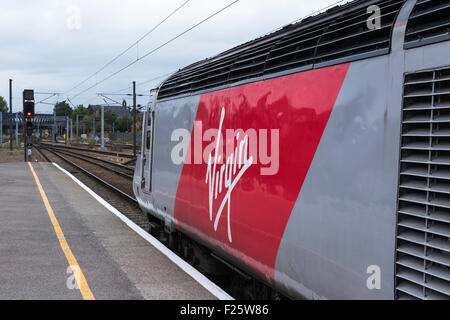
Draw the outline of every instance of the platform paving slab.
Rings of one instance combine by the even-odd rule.
[[[96,299],[184,299],[190,300],[216,299],[213,295],[97,201],[64,173],[49,163],[33,163],[33,167],[39,178],[70,247],[79,264]],[[70,274],[67,273],[68,263],[62,251],[30,169],[26,163],[7,163],[0,166],[0,299],[83,299],[78,290],[69,290],[66,284]]]

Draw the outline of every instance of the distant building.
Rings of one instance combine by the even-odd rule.
[[[110,106],[106,106],[104,107],[105,111],[109,111],[116,115],[118,119],[119,118],[126,117],[124,116],[130,117],[132,116],[132,112],[127,108],[124,107],[120,105],[116,106],[112,105]],[[99,105],[89,105],[88,110],[90,114],[100,114],[101,110],[101,106]]]

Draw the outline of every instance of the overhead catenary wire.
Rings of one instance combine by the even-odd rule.
[[[72,100],[77,97],[94,88],[100,84],[106,81],[140,61],[144,59],[159,50],[181,37],[209,20],[227,9],[241,0],[236,0],[222,8],[184,31],[176,36],[167,41],[138,58],[125,66],[118,70],[101,80],[97,82],[93,85],[71,97]]]
[[[178,7],[173,11],[166,17],[161,21],[145,34],[126,49],[119,54],[94,73],[73,87],[64,93],[68,93],[79,87],[85,83],[89,80],[96,76],[102,71],[104,70],[113,63],[134,47],[136,46],[144,39],[152,33],[166,21],[191,1],[192,0],[186,0],[185,2]]]
[[[67,100],[75,109],[76,107],[68,97]]]
[[[135,85],[140,86],[141,86],[155,81],[160,79],[163,78],[167,77],[177,71],[178,70],[176,70],[160,75],[149,80],[143,81],[145,82],[140,82]],[[128,86],[128,87],[115,91],[111,92],[114,94],[120,93],[126,90],[130,90],[134,87],[130,86]]]
[[[340,0],[318,10],[317,10],[291,22],[290,24],[293,24],[303,20],[304,19],[312,16],[337,5],[343,2],[348,2],[351,0]],[[176,72],[178,69],[171,72],[164,74],[143,82],[136,84],[139,86],[146,85],[144,84],[150,83],[164,77],[166,77]],[[133,86],[130,86],[113,92],[113,94],[119,93],[127,90],[131,90]],[[233,5],[234,3],[240,1],[238,0],[237,0],[221,10],[222,11],[226,9],[229,6]],[[272,33],[280,29],[281,29],[281,27],[267,33],[268,34]],[[98,83],[92,87],[94,87],[99,84],[101,83],[99,81]],[[91,101],[96,98],[92,98],[88,100]],[[86,91],[90,90],[92,88],[88,88]],[[185,32],[189,32],[191,30],[187,29],[189,30]],[[136,64],[137,61],[132,62]],[[86,93],[84,92],[83,92],[79,94]],[[145,57],[141,57],[141,59],[143,58]],[[207,19],[210,18],[209,16]],[[141,93],[144,94],[146,93]]]
[[[48,100],[56,96],[59,96],[59,93],[42,93],[41,94],[49,95],[50,95],[50,96],[44,99],[37,102],[36,101],[36,105],[41,104],[43,104]],[[40,94],[40,93],[35,93],[36,94]]]
[[[320,9],[314,11],[300,18],[298,18],[289,23],[289,24],[293,24],[303,20],[308,17],[314,16],[314,15],[329,9],[344,2],[348,2],[352,0],[340,0]],[[180,69],[177,69],[173,71],[166,74],[162,75],[159,76],[144,82],[139,83],[136,85],[141,86],[150,83],[164,77],[166,77],[174,73]],[[127,90],[131,90],[133,86],[129,86],[129,87],[118,90],[113,92],[113,94],[116,94]],[[281,29],[283,27],[279,27],[279,28],[273,30],[265,34],[270,34]],[[149,91],[150,89],[146,90],[143,91]]]
[[[293,24],[305,19],[306,18],[312,16],[337,5],[343,2],[348,2],[352,0],[340,0],[320,9],[316,10],[315,11],[308,14],[289,23],[289,24]],[[156,77],[152,79],[136,84],[139,86],[146,85],[144,84],[150,83],[164,77],[166,77],[174,73],[179,70],[177,69],[173,71]],[[113,92],[113,94],[116,94],[127,90],[131,90],[133,86],[129,86],[127,87]],[[281,29],[283,27],[279,27],[279,28],[273,30],[267,33],[268,34],[269,34]],[[144,90],[147,91],[149,90]]]
[[[149,80],[147,80],[143,82],[137,83],[137,87],[138,86],[153,82],[159,79],[167,77],[177,71],[179,69],[172,71],[155,77]],[[126,93],[120,94],[120,92],[122,92],[126,90],[130,90],[134,87],[130,86],[107,94],[108,95],[120,95],[125,97],[126,96],[132,96],[132,94]],[[84,105],[98,98],[98,94],[96,94],[96,95],[90,98],[80,105]],[[146,96],[148,95],[145,93],[141,93],[136,95],[139,97]]]

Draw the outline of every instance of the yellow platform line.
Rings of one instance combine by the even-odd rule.
[[[78,287],[82,295],[84,300],[95,300],[94,296],[90,289],[86,279],[75,257],[70,248],[57,219],[51,206],[44,190],[37,175],[30,162],[27,162],[34,177],[42,198],[47,211],[49,217],[53,225],[53,227],[59,241],[61,247],[72,270],[78,285]]]

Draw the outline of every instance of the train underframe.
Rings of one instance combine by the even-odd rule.
[[[178,230],[170,232],[165,228],[165,223],[150,214],[146,214],[149,221],[149,233],[168,248],[179,256],[210,279],[234,298],[238,300],[284,300],[289,298],[284,296],[258,279],[233,265],[210,250],[197,242]]]

